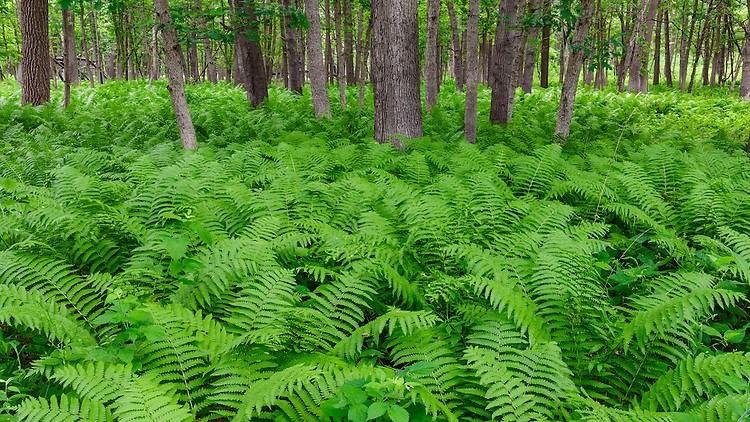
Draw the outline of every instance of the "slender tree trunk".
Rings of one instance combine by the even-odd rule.
[[[521,85],[524,92],[527,93],[531,93],[532,89],[537,51],[537,44],[539,31],[539,27],[537,25],[533,25],[528,30],[525,48],[525,52],[522,81]],[[529,12],[530,16],[533,16],[535,21],[539,19],[539,0],[531,0],[529,4]]]
[[[707,9],[706,18],[701,31],[696,48],[696,54],[694,58],[692,68],[690,81],[688,87],[688,92],[692,92],[694,87],[695,77],[698,63],[701,57],[701,51],[703,51],[705,42],[707,37],[710,24],[710,16],[713,9],[714,4],[714,0],[709,0]]]
[[[679,74],[679,85],[681,90],[686,90],[687,86],[687,78],[690,50],[697,20],[698,0],[694,0],[690,22],[690,28],[686,36],[684,29],[688,21],[688,15],[685,11],[682,18],[683,26],[683,30],[681,38],[680,47]]]
[[[197,150],[197,141],[195,131],[190,114],[184,89],[185,82],[180,55],[181,50],[178,41],[176,31],[173,25],[169,11],[168,0],[154,0],[154,8],[156,19],[160,24],[164,47],[166,68],[169,82],[168,86],[183,146],[187,150]]]
[[[354,66],[354,56],[353,52],[354,48],[353,17],[352,4],[352,0],[340,0],[343,1],[343,11],[344,48],[344,54],[346,65],[346,73],[347,85],[356,85],[356,76]]]
[[[463,91],[464,79],[464,71],[462,54],[463,50],[461,45],[458,21],[455,10],[454,1],[452,0],[448,0],[447,5],[452,37],[452,51],[453,71],[455,79],[457,91]]]
[[[289,15],[291,6],[290,0],[283,0],[283,4],[286,10],[284,14],[285,40],[287,55],[289,80],[288,89],[301,95],[303,83],[303,64],[301,61],[301,56],[298,30],[292,27],[291,18]]]
[[[79,18],[82,38],[81,39],[81,49],[84,54],[84,58],[86,62],[85,68],[87,77],[89,81],[90,86],[94,87],[95,82],[94,79],[91,59],[88,47],[87,34],[85,22],[85,12],[84,5],[85,4],[81,3],[80,8],[80,13]]]
[[[655,30],[654,49],[654,55],[653,59],[654,63],[653,72],[654,72],[653,79],[653,85],[659,85],[661,76],[661,38],[664,12],[660,11],[657,18]]]
[[[492,89],[490,121],[494,123],[507,124],[511,118],[515,91],[514,70],[518,56],[517,52],[520,36],[517,26],[519,13],[517,0],[503,0],[500,5],[499,20],[496,31],[495,45],[491,60],[490,83]]]
[[[94,58],[96,62],[97,72],[100,85],[103,84],[105,79],[104,64],[103,55],[100,46],[100,40],[99,33],[97,27],[97,16],[95,10],[92,9],[89,13],[89,19],[91,23],[92,38],[94,50]]]
[[[71,85],[78,83],[78,76],[77,59],[75,51],[75,46],[74,17],[70,7],[62,8],[63,40],[63,58],[64,80],[64,107],[69,107],[71,99]]]
[[[331,0],[325,0],[325,19],[326,31],[325,54],[326,65],[328,80],[328,84],[333,84],[334,80],[334,63],[332,43],[331,30],[331,7],[330,9]]]
[[[667,7],[664,11],[664,48],[665,52],[664,56],[665,60],[664,65],[664,73],[665,81],[667,86],[671,87],[673,86],[672,63],[672,56],[670,36],[670,31],[669,8]]]
[[[750,101],[750,23],[744,27],[745,34],[744,45],[741,52],[742,54],[742,72],[740,90],[740,96],[745,101]],[[747,8],[749,14],[750,12],[750,0],[747,0]],[[748,153],[750,153],[750,140],[748,143]]]
[[[479,0],[469,0],[469,8],[467,22],[466,43],[467,47],[466,56],[467,61],[466,76],[466,93],[465,116],[464,120],[465,126],[464,131],[467,142],[476,143],[477,102],[477,95],[479,58],[477,50],[479,4]]]
[[[308,38],[307,46],[311,85],[313,99],[313,103],[316,117],[330,117],[330,106],[326,86],[326,76],[325,72],[322,45],[319,6],[319,0],[306,0],[305,5],[306,16],[309,23]]]
[[[657,23],[656,15],[659,5],[659,0],[651,0],[647,17],[645,24],[643,45],[641,46],[640,63],[638,76],[640,81],[638,91],[644,93],[648,91],[649,54],[652,42],[655,24]]]
[[[379,143],[392,142],[396,148],[404,148],[404,138],[414,138],[423,136],[421,107],[418,39],[417,0],[381,0],[372,3],[373,41],[372,59],[373,63],[373,81],[375,101],[375,138]]]
[[[542,29],[541,47],[540,68],[540,86],[543,88],[549,88],[549,77],[550,55],[551,26],[547,22],[547,15],[549,12],[549,0],[544,1],[544,15],[545,23]]]
[[[355,83],[359,83],[361,72],[360,66],[364,50],[363,42],[364,28],[364,7],[359,7],[357,14],[357,31],[355,43],[356,43],[355,47],[354,75]]]
[[[425,71],[426,102],[427,110],[431,110],[437,103],[439,73],[438,52],[439,18],[440,4],[440,0],[427,0],[427,34],[425,52],[425,63],[424,67]]]
[[[570,132],[570,126],[572,121],[575,97],[581,69],[584,53],[583,45],[587,36],[589,27],[593,12],[594,0],[582,0],[582,13],[578,20],[572,42],[573,46],[569,59],[565,77],[563,83],[560,106],[557,118],[555,133],[556,142],[563,144],[567,142]]]
[[[336,72],[339,90],[339,97],[341,109],[345,110],[347,106],[347,101],[346,92],[347,82],[345,68],[346,57],[345,59],[344,35],[342,28],[343,9],[341,4],[343,0],[335,0],[335,13],[336,39],[337,61]]]
[[[49,20],[48,13],[48,4],[46,0],[18,0],[19,23],[21,35],[21,66],[22,104],[30,104],[35,106],[50,102],[50,55],[48,24]]]
[[[372,29],[372,17],[370,14],[370,18],[368,21],[363,44],[363,49],[362,54],[359,55],[360,61],[357,67],[359,73],[358,82],[358,105],[360,109],[364,108],[366,90],[365,85],[368,73],[367,62],[368,64],[368,53],[372,44],[371,27]]]
[[[157,25],[153,25],[151,32],[151,52],[150,75],[150,80],[154,81],[159,79],[161,75],[160,68],[159,50],[158,43],[158,29]]]

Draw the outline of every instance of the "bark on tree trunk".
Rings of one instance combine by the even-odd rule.
[[[545,1],[545,7],[543,12],[544,14],[545,24],[542,28],[541,50],[540,65],[540,86],[543,88],[548,88],[549,84],[549,75],[550,53],[551,26],[547,23],[547,15],[549,8],[549,1]]]
[[[664,12],[664,51],[665,49],[664,73],[665,81],[667,86],[671,87],[673,86],[672,63],[672,56],[670,34],[670,28],[669,11],[667,7]]]
[[[92,10],[89,14],[89,19],[91,23],[92,38],[93,42],[94,52],[94,58],[96,62],[98,78],[100,84],[103,84],[105,79],[104,64],[103,55],[100,46],[100,40],[98,31],[96,23],[97,17],[95,10]]]
[[[362,54],[359,55],[360,59],[359,63],[357,67],[359,73],[358,80],[358,105],[361,110],[364,106],[366,89],[365,85],[368,73],[368,54],[372,41],[371,33],[372,23],[371,15],[368,21],[363,44],[363,49]]]
[[[463,59],[462,55],[463,51],[461,44],[457,17],[453,0],[448,0],[447,5],[452,36],[452,47],[453,71],[455,79],[457,91],[463,91],[465,75],[463,64]],[[468,27],[467,29],[467,37],[468,35]]]
[[[705,43],[710,25],[710,16],[713,9],[714,4],[714,0],[709,0],[706,17],[703,27],[700,34],[696,48],[696,54],[694,58],[693,63],[691,74],[690,81],[688,85],[688,92],[692,92],[693,90],[697,68],[698,63],[701,57],[701,53],[700,52],[704,50],[704,43]]]
[[[326,34],[325,55],[327,75],[329,84],[333,84],[334,80],[334,63],[332,43],[331,30],[331,11],[330,6],[331,0],[326,0],[325,5],[325,16]]]
[[[539,26],[535,23],[540,20],[539,11],[539,0],[532,0],[530,3],[529,14],[534,17],[534,24],[529,29],[526,41],[523,74],[521,86],[525,93],[531,93],[532,89],[537,51],[536,47],[539,30]]]
[[[151,41],[151,55],[150,70],[149,74],[150,80],[154,81],[159,79],[160,75],[160,64],[158,42],[158,29],[157,25],[152,26]]]
[[[258,38],[258,27],[254,9],[254,0],[233,0],[238,23],[235,29],[235,49],[237,57],[237,67],[236,78],[245,88],[248,100],[253,107],[259,106],[268,96],[268,88],[264,62]]]
[[[299,33],[297,29],[292,27],[289,11],[291,6],[290,0],[283,0],[283,4],[286,10],[284,16],[285,36],[285,41],[287,53],[289,80],[288,89],[301,95],[303,83],[303,64],[301,60]]]
[[[745,101],[750,101],[750,25],[748,25],[744,28],[745,32],[745,36],[744,45],[741,52],[742,54],[742,74],[740,88],[740,96]],[[747,3],[748,11],[750,13],[750,0]]]
[[[653,72],[654,72],[653,79],[653,85],[660,85],[661,69],[661,38],[663,19],[664,12],[660,11],[658,14],[656,24],[654,44],[654,55],[653,59],[654,63]]]
[[[18,5],[19,23],[21,35],[21,61],[22,75],[21,79],[22,89],[21,104],[30,104],[35,106],[50,102],[50,63],[49,56],[50,52],[48,26],[49,19],[48,14],[48,4],[46,0],[19,0]]]
[[[687,86],[687,76],[689,60],[690,48],[694,34],[697,18],[696,16],[698,7],[698,0],[694,0],[690,22],[690,28],[686,36],[684,29],[687,24],[688,14],[684,11],[682,20],[683,26],[683,30],[680,42],[679,79],[679,85],[681,90],[686,90]]]
[[[517,0],[503,0],[500,5],[499,18],[496,33],[494,50],[491,58],[490,75],[490,84],[492,88],[490,119],[492,123],[506,124],[510,122],[515,91],[514,74],[514,68],[516,67],[517,53],[520,36],[517,26],[519,13]]]
[[[168,0],[154,0],[154,8],[156,19],[160,24],[164,47],[166,68],[169,82],[168,86],[183,146],[187,150],[197,150],[197,143],[195,131],[190,114],[184,90],[184,73],[180,56],[180,46],[178,42],[176,31],[172,23],[169,9]]]
[[[467,142],[476,143],[477,100],[477,95],[479,59],[477,49],[479,5],[479,0],[469,0],[469,8],[467,20],[466,45],[467,45],[466,57],[467,61],[466,78],[466,94],[465,115],[464,122],[465,126],[464,131]]]
[[[576,91],[578,84],[584,53],[583,45],[587,36],[588,30],[593,12],[593,0],[582,0],[582,13],[578,20],[577,26],[572,40],[573,46],[569,59],[563,84],[560,103],[555,132],[555,141],[564,144],[567,142],[570,132],[570,127],[572,119]]]
[[[321,34],[319,6],[319,0],[306,0],[305,5],[306,16],[309,23],[308,38],[307,46],[308,52],[308,63],[311,85],[314,109],[316,117],[331,117],[330,105],[326,87],[326,75],[323,56]]]
[[[426,102],[427,110],[430,111],[437,103],[439,71],[438,54],[438,43],[440,0],[428,0],[427,5],[427,28],[425,54],[425,72]]]
[[[74,18],[71,9],[68,7],[62,10],[63,36],[63,59],[64,81],[64,107],[69,107],[71,99],[71,85],[79,83],[78,74],[77,59],[75,49],[75,45]]]
[[[81,43],[81,50],[83,51],[86,64],[86,75],[89,81],[90,86],[94,88],[94,78],[91,59],[88,47],[87,35],[85,21],[85,12],[84,5],[85,4],[81,3],[80,8],[80,16],[79,14],[81,32],[82,36]]]
[[[353,52],[354,48],[353,20],[352,9],[352,0],[343,0],[344,2],[342,12],[343,10],[344,38],[344,53],[346,65],[346,71],[347,85],[356,85],[356,75],[354,72],[354,56]]]
[[[375,104],[375,138],[380,143],[392,142],[396,148],[404,148],[404,138],[422,137],[423,131],[421,107],[418,39],[417,0],[384,0],[372,2],[373,41],[372,57]]]
[[[334,5],[335,9],[335,14],[336,48],[337,54],[336,73],[338,84],[340,105],[342,110],[346,110],[347,104],[346,90],[347,84],[345,66],[345,52],[342,25],[343,12],[341,2],[344,0],[336,0]]]

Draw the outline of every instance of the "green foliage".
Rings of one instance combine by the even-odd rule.
[[[711,97],[688,98],[675,94],[639,96],[581,92],[571,142],[564,148],[550,145],[555,95],[542,91],[519,99],[512,124],[502,130],[482,122],[478,146],[457,141],[463,114],[460,98],[444,91],[440,109],[425,119],[426,136],[401,151],[371,141],[371,108],[340,113],[330,121],[314,120],[308,92],[299,98],[276,88],[264,108],[249,111],[243,92],[226,85],[188,87],[201,148],[192,154],[180,150],[166,92],[160,84],[110,83],[94,90],[79,88],[74,106],[66,111],[50,106],[33,109],[0,102],[0,387],[0,419],[127,421],[247,420],[467,420],[716,421],[739,420],[750,406],[747,305],[750,277],[750,160],[739,150],[750,129],[747,106]],[[480,108],[488,108],[488,92],[480,92]]]

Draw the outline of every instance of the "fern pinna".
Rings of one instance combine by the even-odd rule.
[[[424,138],[402,152],[370,142],[344,140],[335,129],[306,124],[307,135],[284,127],[271,102],[266,110],[244,114],[235,134],[218,119],[238,99],[228,87],[227,105],[197,118],[198,124],[227,132],[195,154],[186,154],[163,143],[139,145],[117,134],[113,144],[60,136],[48,144],[32,141],[0,149],[17,165],[0,169],[0,415],[23,421],[352,420],[486,420],[523,421],[554,420],[626,421],[739,420],[750,406],[750,341],[745,336],[750,253],[750,160],[710,145],[673,142],[636,143],[585,152],[563,151],[557,146],[517,149],[504,144],[473,146]],[[160,137],[158,123],[143,129]],[[279,104],[298,104],[279,93]]]

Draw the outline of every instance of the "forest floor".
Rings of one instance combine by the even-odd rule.
[[[79,398],[107,414],[134,417],[146,395],[164,420],[218,419],[242,411],[248,416],[283,414],[293,420],[381,410],[391,415],[441,415],[448,420],[531,419],[648,420],[649,416],[710,415],[718,420],[737,420],[747,406],[750,339],[745,337],[750,279],[750,159],[744,150],[750,133],[750,106],[724,93],[635,95],[584,90],[578,95],[570,143],[563,148],[551,143],[559,94],[550,88],[517,98],[512,123],[503,128],[488,123],[489,91],[480,91],[478,145],[462,142],[463,96],[443,86],[438,108],[425,118],[425,135],[400,152],[372,140],[372,108],[358,109],[356,91],[350,92],[348,111],[334,107],[332,120],[314,120],[309,92],[300,97],[274,87],[265,107],[250,111],[243,92],[227,85],[192,85],[187,91],[200,148],[193,154],[181,149],[165,85],[116,81],[94,89],[76,88],[71,107],[18,108],[18,87],[0,83],[0,351],[24,345],[22,356],[0,357],[0,379],[9,379],[14,393],[0,397],[0,411],[28,417],[60,410],[48,402]],[[79,377],[95,383],[93,366],[119,374],[106,391],[85,387]],[[28,333],[44,333],[32,342]]]

